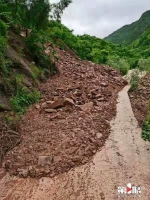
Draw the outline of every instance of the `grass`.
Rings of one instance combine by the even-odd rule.
[[[15,112],[20,114],[24,114],[26,110],[31,104],[35,103],[39,100],[40,96],[40,93],[36,90],[35,90],[31,92],[25,87],[24,87],[20,89],[19,89],[16,96],[12,97],[10,101],[11,103],[12,108],[14,111]]]

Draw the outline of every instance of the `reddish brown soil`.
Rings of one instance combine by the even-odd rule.
[[[5,168],[12,174],[19,175],[24,177],[28,176],[35,177],[49,176],[52,177],[60,173],[67,171],[76,166],[87,163],[92,157],[104,144],[109,135],[110,129],[110,120],[116,115],[116,101],[118,93],[126,84],[118,71],[114,70],[107,66],[100,66],[87,61],[81,61],[80,59],[72,57],[63,50],[58,50],[59,58],[60,58],[57,64],[60,72],[60,74],[55,76],[50,79],[46,83],[39,86],[42,96],[41,100],[36,105],[30,107],[27,111],[22,120],[20,129],[22,136],[22,142],[10,152],[6,156],[4,163]],[[46,113],[42,108],[42,103],[48,101],[54,101],[62,97],[66,97],[74,100],[75,104],[74,106],[67,106],[57,109],[56,108],[57,113]],[[50,163],[41,167],[38,163],[39,156],[49,156]],[[79,108],[80,105],[83,105],[88,102],[93,102],[94,105],[90,111],[84,111]]]
[[[134,113],[137,120],[139,124],[139,126],[143,126],[142,125],[145,120],[148,113],[148,108],[150,97],[150,75],[148,74],[142,78],[139,83],[139,85],[136,91],[129,92],[129,95],[131,103],[133,110]]]

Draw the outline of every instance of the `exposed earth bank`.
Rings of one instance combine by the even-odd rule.
[[[119,72],[107,66],[100,66],[87,61],[82,61],[78,58],[74,57],[62,50],[58,49],[57,50],[60,60],[56,63],[60,73],[47,81],[48,82],[38,86],[42,94],[41,100],[35,105],[30,107],[27,111],[22,120],[20,129],[21,137],[21,143],[7,154],[3,163],[3,167],[13,175],[18,175],[21,177],[42,177],[44,176],[53,177],[57,174],[67,171],[76,166],[87,163],[92,157],[104,144],[110,133],[110,122],[116,113],[116,102],[118,93],[127,83],[121,76]],[[49,51],[47,48],[47,54]]]
[[[137,89],[134,91],[129,91],[129,95],[131,103],[132,108],[139,125],[139,126],[143,126],[142,125],[146,118],[148,113],[149,108],[150,92],[150,76],[148,73],[147,75],[140,79],[139,82]]]

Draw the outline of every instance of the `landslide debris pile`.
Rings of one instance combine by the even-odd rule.
[[[129,95],[131,103],[133,110],[133,111],[138,122],[141,127],[146,118],[148,113],[149,107],[150,91],[150,75],[148,74],[139,80],[138,88],[134,91],[129,91]]]
[[[127,84],[125,80],[123,80],[119,72],[107,66],[100,66],[87,61],[82,61],[78,58],[72,56],[63,50],[57,49],[59,60],[57,64],[60,73],[54,76],[45,83],[41,84],[39,88],[42,94],[41,100],[35,105],[30,107],[22,119],[20,130],[22,137],[22,142],[6,155],[3,164],[11,174],[18,175],[22,177],[39,177],[48,176],[53,177],[56,175],[67,171],[74,167],[88,162],[92,157],[104,144],[109,135],[110,129],[110,120],[116,115],[116,101],[118,92]]]

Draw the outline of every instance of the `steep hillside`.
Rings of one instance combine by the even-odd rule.
[[[128,48],[134,57],[139,58],[148,58],[150,55],[150,28],[146,29],[148,30],[145,30],[143,34],[135,41],[131,44]]]
[[[62,24],[55,21],[49,21],[49,26],[45,33],[49,39],[50,40],[58,45],[63,49],[65,50],[66,49],[64,45],[64,43],[68,45],[68,47],[74,51],[80,58],[85,60],[89,60],[98,64],[108,64],[115,68],[119,69],[122,73],[122,74],[126,74],[129,68],[129,67],[128,63],[124,60],[128,57],[130,57],[130,53],[128,49],[104,40],[96,37],[85,34],[81,36],[77,36],[73,34],[73,31],[68,29],[67,27]]]
[[[113,43],[125,45],[130,45],[134,40],[138,39],[141,34],[150,26],[150,10],[149,10],[142,14],[141,18],[137,21],[132,23],[132,24],[124,26],[118,30],[111,34],[108,37],[104,38],[108,41],[115,42]]]

